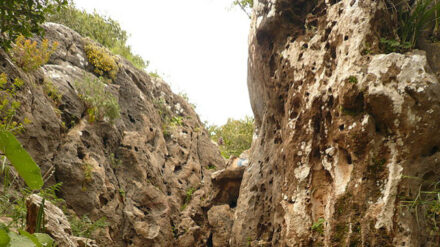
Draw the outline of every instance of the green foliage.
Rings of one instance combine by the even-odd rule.
[[[183,206],[182,204],[181,210],[184,210],[187,206],[191,200],[192,198],[193,193],[197,190],[195,189],[197,188],[191,187],[187,189],[186,194],[185,200]]]
[[[313,223],[312,228],[311,226],[312,231],[318,232],[318,233],[322,234],[324,230],[324,226],[325,220],[324,218],[320,218],[315,222]]]
[[[87,183],[89,183],[93,181],[93,176],[92,178],[93,172],[93,167],[92,165],[88,163],[83,163],[81,167],[83,171],[84,179]]]
[[[392,39],[381,38],[380,41],[381,50],[386,54],[394,52],[401,53],[407,52],[408,51],[413,48],[413,45],[409,42],[404,42],[402,43],[396,40]]]
[[[126,44],[128,37],[127,31],[123,30],[118,22],[107,16],[101,15],[96,12],[91,14],[86,12],[87,11],[77,9],[73,3],[69,3],[69,5],[63,8],[58,12],[53,12],[47,15],[48,21],[59,23],[67,26],[74,30],[84,37],[89,37],[109,49],[114,53],[120,55],[128,60],[138,68],[143,70],[147,68],[149,64],[149,62],[145,60],[140,56],[133,53],[130,46]]]
[[[7,246],[9,243],[10,242],[10,238],[6,230],[0,227],[0,247],[7,247]]]
[[[191,103],[187,94],[183,92],[180,92],[178,95],[182,97],[193,109],[196,109],[196,105],[193,103]]]
[[[171,132],[178,126],[182,126],[183,124],[183,117],[181,116],[172,116],[170,111],[167,106],[166,100],[162,97],[153,101],[154,104],[156,109],[157,109],[162,121],[162,132],[164,136],[166,138],[171,136]]]
[[[59,206],[65,202],[65,201],[57,196],[56,193],[60,191],[62,186],[62,184],[61,182],[40,190],[39,195],[44,199],[49,201],[55,205]]]
[[[44,200],[48,200],[59,205],[59,202],[64,202],[64,200],[58,198],[55,194],[62,184],[60,183],[41,190],[38,194],[43,197],[43,201],[40,206],[37,217],[36,234],[29,234],[22,230],[26,224],[26,216],[27,212],[26,203],[26,199],[32,194],[32,190],[27,188],[23,189],[18,193],[10,189],[10,187],[5,188],[4,192],[0,197],[0,216],[6,216],[11,218],[12,222],[7,226],[2,229],[8,232],[11,237],[12,241],[8,247],[23,246],[39,246],[38,243],[39,242],[43,246],[53,246],[53,239],[45,234],[41,234],[37,232],[44,232]],[[20,236],[13,232],[9,232],[9,227],[19,229],[21,236]],[[0,225],[0,230],[2,228],[1,223]],[[0,237],[0,243],[1,241],[1,235]],[[34,242],[36,239],[38,242]]]
[[[15,137],[11,132],[4,130],[0,130],[0,150],[3,154],[12,164],[16,170],[26,183],[31,189],[39,189],[43,186],[43,182],[40,169],[37,165]]]
[[[167,115],[166,115],[164,119],[164,121],[162,125],[162,131],[164,136],[167,137],[171,136],[171,132],[178,126],[182,126],[183,124],[183,118],[180,116],[175,116],[171,117]]]
[[[244,11],[249,18],[251,18],[251,13],[253,5],[253,0],[234,0],[233,5],[238,6]]]
[[[44,80],[44,85],[43,89],[46,95],[57,105],[58,105],[61,103],[62,95],[54,85],[52,81],[50,79],[46,78]]]
[[[124,198],[126,194],[125,190],[121,188],[120,187],[119,192],[120,196]]]
[[[183,118],[180,116],[176,116],[172,117],[169,121],[171,126],[182,126],[183,124]]]
[[[416,219],[419,223],[419,213],[422,212],[424,217],[427,221],[430,228],[426,229],[430,236],[440,237],[440,181],[438,181],[426,187],[431,189],[426,190],[422,190],[422,185],[420,185],[417,196],[413,199],[407,200],[401,200],[401,205],[408,208],[411,212],[415,213]],[[405,178],[416,179],[423,181],[422,179],[415,177],[411,177],[405,176]]]
[[[436,0],[419,0],[412,4],[411,4],[409,0],[401,0],[395,5],[394,1],[388,0],[387,2],[392,6],[392,10],[396,18],[396,23],[398,24],[397,33],[398,39],[394,38],[386,38],[382,37],[380,41],[382,50],[386,53],[395,52],[405,52],[415,47],[417,40],[421,33],[421,32],[429,30],[433,36],[438,36],[439,26],[440,3]]]
[[[133,53],[130,46],[125,44],[121,42],[117,42],[116,45],[110,48],[112,53],[120,55],[125,58],[129,61],[136,67],[141,70],[145,70],[149,65],[149,61],[145,60],[140,56]]]
[[[348,79],[349,82],[355,84],[359,81],[358,80],[356,76],[350,76]]]
[[[17,234],[11,231],[8,234],[9,239],[8,244],[4,246],[7,247],[53,247],[54,245],[54,241],[49,235],[42,233],[37,233],[31,234],[25,231],[19,229],[20,235]],[[1,238],[0,241],[1,243]]]
[[[119,68],[114,56],[109,53],[104,47],[100,47],[90,42],[85,45],[85,50],[88,60],[94,67],[94,71],[97,75],[102,76],[106,76],[112,79],[115,79],[118,72]]]
[[[113,153],[111,153],[109,159],[110,157],[111,166],[114,168],[116,168],[122,165],[122,161],[120,159],[116,158],[115,154]]]
[[[161,78],[161,77],[157,71],[157,70],[154,72],[150,72],[148,73],[150,77],[157,78]]]
[[[250,148],[252,142],[252,138],[254,130],[254,119],[248,116],[241,120],[228,119],[227,123],[220,127],[213,125],[207,127],[208,132],[212,140],[219,143],[219,147],[222,155],[226,158],[228,158],[233,155],[238,156],[244,151]]]
[[[209,165],[208,165],[207,169],[210,170],[215,170],[216,168],[216,166],[211,164]]]
[[[79,218],[75,216],[70,217],[69,220],[71,227],[72,231],[72,235],[80,237],[91,238],[92,234],[99,229],[102,229],[108,226],[107,218],[103,217],[101,218],[96,221],[92,221],[87,215],[85,215],[81,217],[83,218]]]
[[[14,134],[19,133],[23,128],[23,124],[29,123],[29,120],[25,118],[22,123],[13,120],[17,110],[21,105],[21,103],[15,99],[17,91],[21,89],[24,83],[21,79],[17,78],[12,82],[8,82],[7,74],[3,73],[0,76],[0,130],[6,130],[10,131]]]
[[[45,198],[43,198],[41,203],[37,214],[36,229],[35,231],[38,233],[43,232],[44,230],[44,212],[45,202]]]
[[[55,51],[58,46],[58,42],[53,42],[52,44],[46,39],[43,40],[39,46],[37,41],[33,41],[29,39],[26,39],[22,34],[16,38],[15,44],[12,48],[10,54],[12,59],[16,65],[20,67],[27,72],[35,70],[47,63],[51,56]]]
[[[79,97],[84,101],[86,105],[89,118],[89,122],[93,122],[97,120],[102,121],[107,119],[111,122],[120,117],[120,110],[118,100],[113,94],[106,89],[107,85],[104,83],[102,78],[92,80],[90,77],[86,76],[83,81],[77,81],[75,84],[79,94]]]
[[[9,0],[5,1],[0,1],[0,48],[10,48],[12,43],[18,36],[23,35],[29,38],[34,33],[42,34],[44,31],[40,25],[45,21],[47,14],[54,13],[59,10],[61,6],[67,4],[67,0],[31,0],[27,1],[21,0]]]

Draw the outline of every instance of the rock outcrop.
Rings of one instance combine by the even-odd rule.
[[[65,200],[68,208],[80,216],[86,215],[93,220],[105,217],[109,225],[97,238],[99,246],[205,246],[210,233],[207,212],[209,208],[202,208],[200,202],[207,198],[210,192],[212,167],[219,169],[224,168],[224,161],[217,148],[210,140],[200,120],[190,105],[181,97],[172,93],[168,85],[159,78],[153,78],[137,69],[122,58],[117,58],[119,70],[115,79],[106,88],[118,98],[121,116],[112,123],[108,121],[88,122],[86,105],[78,95],[77,81],[95,77],[93,67],[88,61],[84,48],[84,38],[62,25],[47,22],[44,26],[48,40],[58,42],[59,46],[47,65],[33,72],[26,73],[14,64],[7,53],[0,49],[0,72],[5,72],[9,78],[20,78],[26,83],[16,95],[22,104],[17,115],[17,119],[28,118],[31,123],[26,126],[19,139],[41,167],[43,174],[54,172],[46,184],[63,183],[59,196]],[[46,80],[52,81],[53,85],[62,95],[60,102],[55,103],[44,92],[43,88]]]
[[[430,64],[424,51],[414,50],[404,54],[382,54],[378,41],[392,26],[390,8],[385,1],[359,0],[296,0],[256,0],[250,35],[248,85],[258,132],[251,151],[249,168],[245,170],[231,233],[231,246],[438,246],[439,238],[422,207],[405,207],[404,201],[414,200],[420,190],[429,190],[440,177],[439,161],[440,127],[440,84]]]
[[[64,183],[59,196],[65,199],[68,209],[80,216],[86,215],[95,220],[106,216],[109,226],[96,237],[99,246],[379,246],[439,246],[438,219],[429,216],[432,212],[419,201],[421,191],[429,191],[440,182],[440,90],[437,46],[425,40],[419,40],[419,46],[429,52],[415,49],[404,54],[382,52],[380,38],[395,27],[387,1],[361,0],[255,0],[249,43],[248,86],[256,124],[256,137],[248,154],[225,163],[216,146],[210,140],[194,110],[179,96],[173,94],[167,84],[136,69],[122,58],[118,59],[119,72],[106,89],[118,98],[121,116],[112,123],[108,121],[88,122],[86,105],[78,95],[77,81],[96,77],[85,53],[83,37],[61,25],[50,23],[45,25],[47,38],[59,42],[60,46],[47,65],[34,72],[26,73],[14,65],[8,54],[0,49],[0,72],[6,72],[10,78],[20,78],[26,83],[16,95],[22,104],[16,119],[31,119],[19,139],[48,176],[47,184]],[[43,91],[44,80],[51,80],[63,97],[56,104]],[[59,233],[55,226],[52,236],[77,247],[79,239]],[[58,215],[65,233],[70,231],[59,209],[51,207],[52,216]]]
[[[90,239],[74,236],[73,235],[70,224],[66,216],[62,210],[53,204],[49,201],[45,201],[44,204],[43,219],[45,232],[51,236],[55,241],[59,247],[81,246],[88,247],[97,247],[95,241]],[[43,199],[39,195],[33,194],[27,198],[26,204],[27,210],[27,217],[26,221],[27,227],[26,231],[30,233],[35,233],[35,228],[38,216]]]

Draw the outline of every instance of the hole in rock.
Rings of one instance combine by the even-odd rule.
[[[214,234],[210,233],[207,243],[207,247],[213,247],[213,235]]]
[[[434,146],[430,151],[430,156],[431,156],[438,152],[439,151],[439,147],[438,146]]]
[[[136,122],[134,118],[130,115],[128,115],[129,119],[131,123],[135,123]]]
[[[99,199],[101,206],[105,205],[109,202],[108,201],[102,194],[101,196],[100,194]]]
[[[351,155],[347,152],[346,156],[347,162],[347,163],[351,165],[352,163],[352,159]]]
[[[84,149],[82,147],[78,147],[77,150],[77,157],[80,159],[84,159],[85,155],[84,153]]]

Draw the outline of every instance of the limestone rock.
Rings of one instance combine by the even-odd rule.
[[[417,221],[415,213],[402,206],[402,198],[415,198],[420,186],[429,188],[429,181],[439,181],[440,176],[438,147],[440,143],[440,85],[436,76],[438,65],[428,63],[436,60],[437,54],[429,54],[428,59],[424,51],[414,50],[405,54],[381,54],[379,41],[384,31],[392,27],[391,15],[384,1],[362,0],[320,1],[255,0],[249,41],[249,58],[248,83],[252,107],[254,111],[258,136],[251,150],[249,168],[244,171],[231,237],[231,246],[331,246],[439,246],[438,238],[424,230],[432,228],[427,218],[419,217]],[[322,231],[312,230],[313,224],[318,224]]]
[[[211,208],[208,212],[208,221],[212,228],[212,247],[220,247],[229,246],[229,240],[231,232],[233,221],[233,212],[228,205],[218,205],[220,206],[215,206]]]
[[[22,103],[17,117],[19,121],[25,117],[31,120],[19,138],[44,173],[55,167],[54,174],[48,178],[48,185],[63,182],[59,196],[66,200],[67,207],[81,217],[86,214],[92,221],[106,216],[109,225],[97,239],[100,246],[174,246],[185,239],[185,246],[205,246],[210,233],[206,209],[202,209],[200,203],[209,193],[211,184],[210,167],[224,168],[224,162],[217,147],[212,143],[198,116],[189,104],[181,97],[172,93],[169,86],[159,78],[150,78],[147,73],[136,68],[123,58],[117,56],[119,70],[117,77],[106,87],[119,101],[121,118],[112,123],[104,121],[88,122],[86,105],[78,95],[77,82],[87,77],[96,78],[85,54],[83,37],[63,25],[48,23],[44,25],[47,40],[59,42],[59,46],[47,65],[33,72],[26,73],[16,66],[6,52],[0,49],[0,73],[5,72],[11,78],[19,77],[26,83],[16,95]],[[53,102],[43,91],[45,81],[50,80],[62,96],[60,102]],[[194,190],[193,197],[186,199],[188,190]]]
[[[57,246],[64,247],[97,247],[95,241],[90,239],[72,236],[71,226],[69,222],[61,209],[57,207],[49,201],[45,201],[44,206],[44,225],[45,233],[49,234],[56,242]],[[34,194],[27,198],[26,202],[27,210],[27,231],[34,234],[36,224],[37,216],[43,199],[39,195]]]

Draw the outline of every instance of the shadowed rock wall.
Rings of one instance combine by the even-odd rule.
[[[424,216],[426,212],[419,208],[417,221],[414,211],[409,211],[402,201],[415,198],[420,188],[429,189],[433,181],[439,181],[440,176],[438,147],[440,143],[440,85],[429,65],[424,51],[414,50],[405,54],[380,54],[379,41],[383,32],[392,28],[390,14],[384,1],[358,0],[324,1],[294,0],[256,0],[250,33],[248,85],[258,131],[250,156],[250,167],[245,171],[235,214],[231,240],[231,246],[438,246],[438,236],[431,235],[433,227]]]
[[[92,66],[88,63],[84,48],[84,39],[75,32],[61,25],[49,23],[44,25],[47,39],[59,42],[59,47],[46,65],[32,73],[26,73],[13,64],[9,55],[0,49],[0,71],[8,74],[9,78],[19,77],[26,82],[17,96],[22,103],[17,119],[27,117],[31,121],[19,139],[41,167],[43,174],[54,167],[54,173],[46,184],[63,183],[59,196],[66,200],[67,207],[79,216],[88,215],[93,221],[106,216],[109,226],[97,239],[100,246],[205,246],[210,233],[207,218],[208,208],[201,208],[203,200],[209,196],[212,168],[221,169],[225,164],[217,148],[210,140],[200,120],[192,108],[183,98],[172,93],[168,85],[158,78],[153,78],[137,69],[122,58],[118,59],[119,71],[116,78],[107,87],[118,99],[122,116],[112,124],[105,121],[88,122],[85,103],[78,96],[76,82],[88,77],[94,78]],[[43,91],[45,79],[50,80],[63,96],[59,104],[55,104]]]

